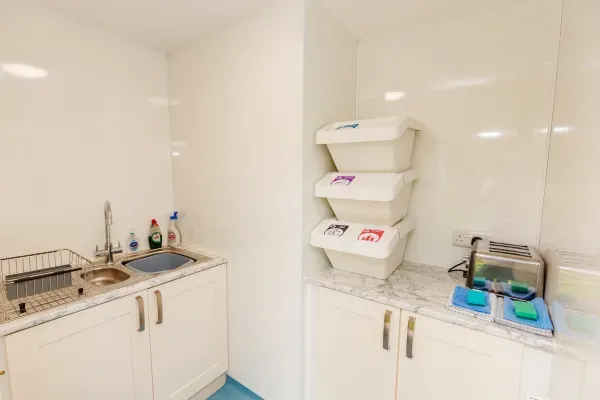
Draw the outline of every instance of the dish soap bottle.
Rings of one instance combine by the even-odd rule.
[[[178,212],[174,212],[173,216],[170,217],[170,223],[168,231],[168,245],[171,246],[177,246],[181,244],[181,237],[179,229],[177,228]]]
[[[139,249],[139,239],[135,234],[134,232],[130,232],[130,235],[127,241],[127,247],[130,253],[136,253]]]
[[[150,249],[158,249],[162,247],[163,237],[162,232],[159,227],[157,221],[153,218],[152,223],[149,232],[148,238],[149,242],[149,245]]]

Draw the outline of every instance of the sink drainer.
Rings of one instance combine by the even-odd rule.
[[[61,249],[52,251],[8,258],[0,259],[0,272],[1,284],[0,303],[1,315],[0,322],[5,322],[75,301],[85,296],[89,286],[85,278],[90,272],[92,264],[88,259],[68,249]]]

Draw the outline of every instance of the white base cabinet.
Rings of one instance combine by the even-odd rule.
[[[226,282],[226,266],[222,265],[183,278],[6,336],[6,351],[12,396],[12,400],[117,400],[187,400],[228,370]]]
[[[307,289],[308,313],[307,334],[308,338],[307,391],[309,400],[517,400],[519,391],[520,374],[524,346],[520,344],[374,302],[320,287],[313,287]],[[386,328],[386,315],[389,316],[389,328]]]
[[[170,282],[149,290],[150,330],[154,396],[154,400],[186,400],[228,370],[227,332],[226,270],[218,267],[185,278]],[[162,320],[159,320],[161,301],[162,303]]]
[[[581,400],[597,400],[600,396],[600,364],[587,364],[584,368],[584,372],[581,395]]]
[[[593,362],[586,362],[568,357],[564,355],[548,353],[537,349],[525,348],[521,379],[520,395],[519,400],[598,400],[600,391],[600,365]],[[593,348],[591,355],[593,359]]]
[[[13,400],[104,400],[108,399],[139,400],[152,399],[152,374],[150,354],[150,333],[147,325],[140,331],[140,318],[147,314],[147,303],[146,290],[7,336],[6,342],[9,371]],[[142,315],[138,306],[142,306]]]
[[[312,400],[363,400],[367,399],[394,400],[395,396],[396,367],[398,354],[399,321],[401,310],[319,287],[316,314],[314,341],[314,372],[312,380]]]
[[[401,320],[400,353],[398,365],[397,400],[419,400],[430,399],[459,400],[516,400],[518,396],[523,349],[522,345],[469,329],[442,322],[438,320],[403,311]]]

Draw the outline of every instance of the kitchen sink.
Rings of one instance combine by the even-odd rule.
[[[119,269],[111,267],[100,267],[81,274],[81,278],[85,280],[91,284],[97,286],[101,286],[110,285],[118,283],[125,281],[130,278],[130,275],[123,271]]]
[[[174,249],[161,249],[137,256],[125,259],[121,261],[121,264],[126,267],[143,273],[152,274],[173,270],[185,266],[208,260],[209,258],[191,254],[187,252]]]

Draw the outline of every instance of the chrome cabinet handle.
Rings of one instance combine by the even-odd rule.
[[[143,332],[145,329],[145,319],[144,304],[143,299],[141,296],[137,296],[136,299],[138,305],[139,319],[139,327],[138,332]]]
[[[413,353],[413,349],[414,333],[415,329],[416,319],[415,317],[409,317],[408,326],[407,336],[406,351],[406,357],[410,359],[414,358]]]
[[[384,320],[383,341],[383,349],[388,350],[390,349],[389,337],[390,333],[390,323],[391,321],[392,311],[386,310],[385,314],[384,315]]]
[[[160,291],[156,290],[154,293],[156,297],[157,301],[157,320],[156,324],[162,324],[163,322],[163,306],[162,295]]]

